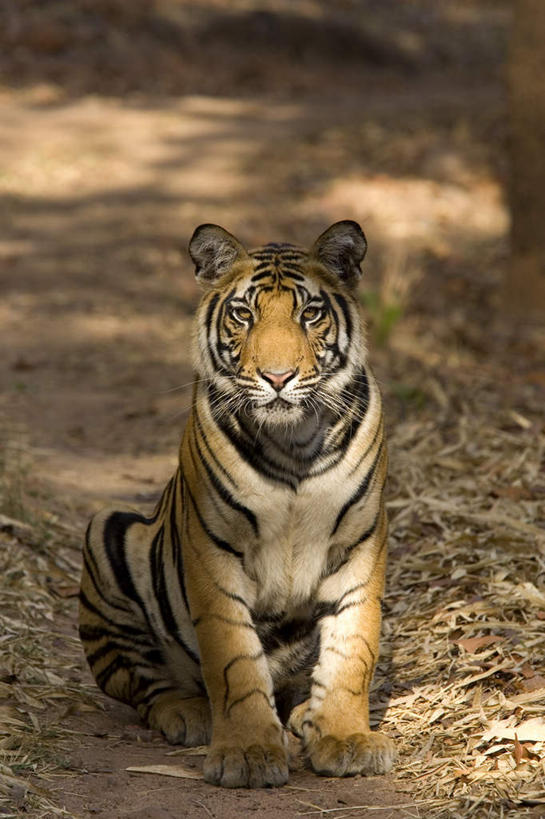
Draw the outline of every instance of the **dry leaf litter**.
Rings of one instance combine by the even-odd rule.
[[[59,806],[54,790],[55,776],[70,768],[69,752],[72,733],[63,724],[63,719],[74,710],[97,709],[96,692],[81,682],[78,669],[79,642],[73,629],[66,629],[66,623],[75,622],[74,596],[79,582],[80,564],[79,533],[55,515],[45,512],[37,516],[28,512],[31,503],[24,490],[32,457],[18,432],[3,427],[0,443],[0,508],[11,514],[0,513],[0,815],[5,819],[22,815],[45,817],[69,815]]]
[[[510,409],[502,410],[491,385],[481,378],[470,388],[451,395],[433,421],[401,423],[391,435],[391,474],[389,507],[391,523],[390,557],[382,654],[375,682],[374,714],[388,733],[397,738],[400,755],[397,777],[410,791],[430,800],[422,814],[447,817],[521,815],[534,806],[545,806],[545,445],[542,405],[529,401],[527,416]],[[456,395],[473,395],[457,411]]]

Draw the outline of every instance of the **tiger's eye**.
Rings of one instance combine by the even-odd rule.
[[[307,322],[312,322],[318,320],[322,316],[323,312],[322,308],[318,306],[309,306],[304,309],[302,314],[302,318]]]
[[[252,313],[249,309],[242,306],[238,306],[234,307],[231,307],[230,312],[231,316],[237,321],[241,323],[246,323],[250,321],[252,317]]]

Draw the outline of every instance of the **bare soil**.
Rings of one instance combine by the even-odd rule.
[[[81,740],[69,759],[74,773],[55,781],[58,803],[74,816],[134,817],[154,819],[183,816],[233,817],[254,815],[268,819],[282,815],[291,817],[309,813],[320,814],[322,809],[335,809],[345,815],[350,815],[349,806],[358,806],[358,815],[367,815],[365,808],[389,819],[405,814],[407,808],[414,810],[412,799],[397,790],[393,777],[374,777],[339,780],[320,778],[304,768],[297,741],[292,738],[291,774],[289,784],[281,789],[254,791],[243,789],[224,790],[207,785],[200,778],[204,751],[197,755],[165,756],[174,750],[156,734],[135,723],[132,709],[107,702],[103,713],[72,720],[68,723],[81,733]],[[167,764],[174,772],[183,767],[178,779],[168,776],[126,772],[128,767]]]
[[[152,20],[141,2],[125,20],[119,3],[98,3],[93,17],[85,3],[58,3],[47,21],[38,3],[25,2],[26,17],[8,9],[0,104],[1,279],[0,322],[0,433],[10,457],[11,492],[2,510],[12,518],[29,521],[33,536],[4,525],[6,549],[18,549],[54,603],[43,623],[56,635],[51,666],[63,695],[40,716],[50,733],[51,760],[27,769],[34,791],[12,792],[0,815],[136,817],[140,818],[326,815],[350,817],[433,815],[418,805],[419,785],[392,776],[343,780],[322,779],[305,770],[294,739],[290,786],[275,791],[222,791],[199,780],[128,772],[130,766],[174,763],[199,776],[203,756],[167,756],[174,749],[138,723],[132,710],[107,700],[95,689],[75,638],[78,548],[88,517],[104,503],[117,500],[148,508],[172,471],[191,396],[190,334],[197,291],[185,247],[194,228],[203,221],[221,223],[250,246],[274,239],[309,243],[333,220],[352,217],[363,223],[370,245],[364,289],[371,327],[372,360],[384,386],[390,430],[400,422],[429,423],[441,412],[445,427],[480,401],[484,412],[519,412],[512,425],[534,424],[543,391],[539,327],[524,330],[502,318],[499,290],[507,258],[508,218],[504,202],[505,135],[501,69],[508,17],[507,4],[471,3],[416,3],[412,14],[392,11],[404,4],[344,3],[324,20],[324,4],[309,2],[296,21],[282,3],[243,4],[165,2]],[[7,687],[16,674],[1,667],[0,679]],[[312,32],[304,60],[300,55],[305,33]],[[54,548],[66,562],[55,569]],[[27,540],[40,560],[25,552]],[[20,461],[21,488],[14,488]]]

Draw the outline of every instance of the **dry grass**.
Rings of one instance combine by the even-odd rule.
[[[390,695],[375,707],[384,710],[384,728],[399,738],[400,759],[398,778],[421,797],[434,799],[425,815],[495,817],[514,809],[522,816],[526,806],[545,805],[545,522],[544,438],[540,405],[528,406],[526,414],[497,410],[499,402],[483,410],[483,393],[494,388],[491,384],[482,385],[457,414],[454,391],[434,420],[419,422],[412,419],[398,425],[391,435],[391,552],[381,665],[374,685]]]
[[[43,817],[69,815],[57,805],[49,789],[51,777],[68,766],[67,755],[71,733],[63,727],[63,717],[74,708],[97,707],[92,702],[77,672],[78,641],[64,626],[67,614],[73,620],[73,601],[79,580],[79,557],[74,534],[53,515],[38,510],[25,491],[28,486],[27,469],[31,456],[18,439],[16,444],[4,442],[5,463],[0,476],[0,672],[0,814],[4,817],[24,815]],[[19,519],[6,514],[3,510],[22,512]]]

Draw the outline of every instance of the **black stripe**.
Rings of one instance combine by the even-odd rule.
[[[214,580],[214,585],[218,591],[230,599],[237,602],[241,604],[251,613],[250,608],[247,602],[239,595],[226,589]]]
[[[82,641],[95,641],[112,637],[116,639],[125,638],[132,643],[136,643],[140,641],[147,645],[149,644],[149,635],[145,633],[140,629],[126,624],[112,623],[112,628],[107,628],[104,626],[81,624],[79,628],[79,633]]]
[[[126,655],[133,651],[143,657],[144,655],[140,648],[134,649],[130,644],[128,645],[120,643],[116,637],[87,656],[87,660],[90,666],[93,667],[95,663],[102,659],[112,652],[117,652]],[[152,665],[163,665],[163,657],[159,651],[159,660]]]
[[[221,307],[217,310],[215,327],[216,331],[216,338],[217,352],[221,357],[221,352],[230,351],[230,347],[223,342],[222,335],[222,322],[226,304],[231,299],[232,299],[236,291],[234,287],[226,296],[223,296]],[[228,372],[225,362],[220,359],[217,363],[218,370],[224,373]],[[209,348],[213,349],[211,344],[209,339]]]
[[[148,690],[150,686],[157,682],[155,679],[142,677],[136,689],[132,691],[133,700],[135,705],[142,706],[147,706],[147,713],[150,710],[154,700],[159,696],[167,692],[176,692],[175,688],[169,685],[165,685]],[[145,689],[146,693],[144,695],[140,696]]]
[[[134,584],[126,556],[125,549],[125,535],[128,527],[135,523],[141,523],[148,526],[148,520],[142,515],[135,513],[118,511],[111,514],[104,525],[103,538],[105,550],[108,557],[114,574],[119,587],[125,596],[137,603],[143,609],[143,602]]]
[[[127,613],[130,612],[128,608],[115,603],[105,595],[99,582],[96,576],[98,572],[98,568],[91,551],[85,550],[83,554],[83,561],[85,569],[95,592],[102,602],[108,606],[117,610]]]
[[[216,417],[216,422],[221,430],[233,445],[243,460],[247,463],[260,475],[273,481],[284,484],[295,490],[299,483],[299,476],[283,467],[275,465],[265,455],[260,441],[246,431],[240,421],[236,427],[232,417]],[[215,413],[211,406],[215,404],[215,398],[218,394],[214,386],[209,384],[209,393],[211,412]]]
[[[232,658],[225,666],[223,670],[223,674],[225,690],[224,697],[224,709],[227,705],[227,701],[229,697],[230,685],[228,675],[233,666],[239,662],[248,661],[256,662],[264,657],[264,652],[261,650],[254,654],[239,654]]]
[[[361,373],[349,382],[341,393],[341,400],[346,408],[346,427],[343,435],[338,445],[341,450],[345,451],[348,447],[360,428],[362,423],[366,416],[369,404],[369,385],[366,372],[362,369]]]
[[[180,535],[176,519],[177,503],[177,497],[175,497],[171,505],[170,512],[170,536],[172,547],[172,555],[173,563],[176,569],[179,585],[186,610],[189,614],[189,605],[186,588],[182,547]],[[183,486],[180,471],[178,468],[176,475],[176,487],[180,493],[180,508],[183,509]]]
[[[367,580],[358,583],[343,593],[340,598],[336,601],[337,612],[342,606],[344,601],[349,595],[366,587],[372,574],[372,570]]]
[[[379,519],[381,515],[381,510],[380,508],[370,527],[354,542],[346,548],[346,553],[350,553],[351,551],[371,537],[374,533],[377,527]]]
[[[366,602],[366,598],[362,598],[364,599],[360,599],[346,603],[341,606],[337,608],[336,615],[338,615],[348,609],[358,607],[362,605]]]
[[[364,451],[351,471],[350,476],[357,472],[363,462],[364,461],[375,444],[380,432],[382,434],[382,423],[379,423],[376,427],[374,435],[372,440],[368,446]]]
[[[121,611],[128,612],[128,608],[115,603],[104,594],[102,587],[99,581],[100,575],[100,571],[94,554],[90,545],[90,533],[92,520],[86,530],[85,539],[85,547],[83,551],[83,561],[84,567],[91,582],[95,592],[102,601],[110,607]]]
[[[222,310],[218,309],[218,314],[216,320],[216,339],[217,349],[211,342],[210,338],[214,313],[220,299],[220,295],[216,292],[210,300],[206,313],[205,322],[208,344],[208,349],[214,365],[219,373],[224,373],[228,372],[224,364],[218,354],[217,350],[222,347],[221,336],[221,322]]]
[[[337,517],[335,524],[331,532],[331,536],[336,532],[342,520],[349,509],[363,497],[367,490],[375,472],[378,462],[383,450],[383,443],[381,442],[374,460],[362,481],[355,492],[343,506]]]
[[[168,594],[165,575],[164,548],[164,529],[162,526],[153,538],[150,550],[149,558],[152,586],[157,604],[165,627],[168,633],[172,635],[177,642],[180,642],[178,632],[178,625],[173,613]]]
[[[205,318],[205,324],[207,331],[207,335],[209,335],[212,326],[212,322],[213,314],[220,297],[218,293],[215,293],[211,298],[209,302],[208,307]]]
[[[194,416],[197,427],[206,447],[219,471],[227,478],[236,489],[238,489],[238,485],[219,460],[210,445],[206,434],[199,417],[198,409],[196,406],[195,409]],[[250,384],[253,384],[253,379],[247,379]]]
[[[172,476],[168,482],[157,504],[152,517],[150,518],[146,518],[145,521],[148,525],[157,521],[159,517],[161,517],[169,505],[175,476]]]
[[[164,548],[164,530],[162,526],[152,541],[149,558],[153,591],[166,630],[172,636],[176,642],[195,663],[199,664],[199,659],[193,650],[188,646],[179,633],[179,624],[175,617],[168,594],[165,575]]]
[[[105,690],[112,676],[119,670],[126,670],[130,676],[134,669],[134,664],[132,660],[125,655],[118,655],[111,663],[96,676],[96,680],[99,687]]]
[[[209,529],[204,520],[196,503],[195,499],[188,486],[185,483],[187,492],[189,496],[197,517],[202,528],[211,541],[219,548],[239,558],[243,558],[244,554],[236,549],[228,543],[218,537]]]
[[[233,509],[246,517],[252,528],[256,536],[259,534],[258,523],[255,514],[250,510],[236,501],[232,495],[220,481],[209,465],[200,447],[196,435],[195,437],[195,443],[198,455],[202,464],[205,468],[207,474],[212,485],[223,501]]]
[[[128,527],[134,523],[141,523],[149,527],[155,520],[156,515],[152,518],[147,518],[135,512],[113,512],[105,523],[103,537],[105,550],[120,590],[130,599],[134,601],[139,607],[148,629],[153,634],[153,629],[145,605],[134,584],[125,552],[125,535]],[[170,485],[170,481],[166,488],[168,492]]]
[[[299,281],[305,281],[305,276],[301,272],[301,266],[293,260],[287,260],[282,259],[282,274],[295,279]]]
[[[116,621],[111,619],[101,610],[96,607],[88,598],[83,590],[80,590],[79,597],[80,604],[81,604],[89,611],[96,615],[101,619],[109,626],[115,628],[117,625]]]
[[[253,688],[248,692],[244,695],[240,697],[236,700],[229,704],[228,708],[225,709],[224,713],[227,718],[230,714],[231,710],[237,705],[245,701],[255,694],[258,694],[264,697],[266,701],[269,706],[271,705],[270,699],[266,692],[261,689],[257,688]]]
[[[355,542],[346,547],[344,551],[335,564],[327,570],[323,577],[329,577],[338,572],[349,560],[353,550],[365,543],[374,533],[377,527],[380,515],[380,509],[372,524]]]
[[[336,301],[343,315],[345,321],[346,329],[346,333],[348,341],[350,341],[352,337],[352,332],[353,328],[352,321],[347,301],[345,297],[339,293],[333,292],[333,297]]]
[[[336,613],[336,602],[319,602],[315,608],[314,613],[314,617],[319,620],[325,617],[331,616]]]

